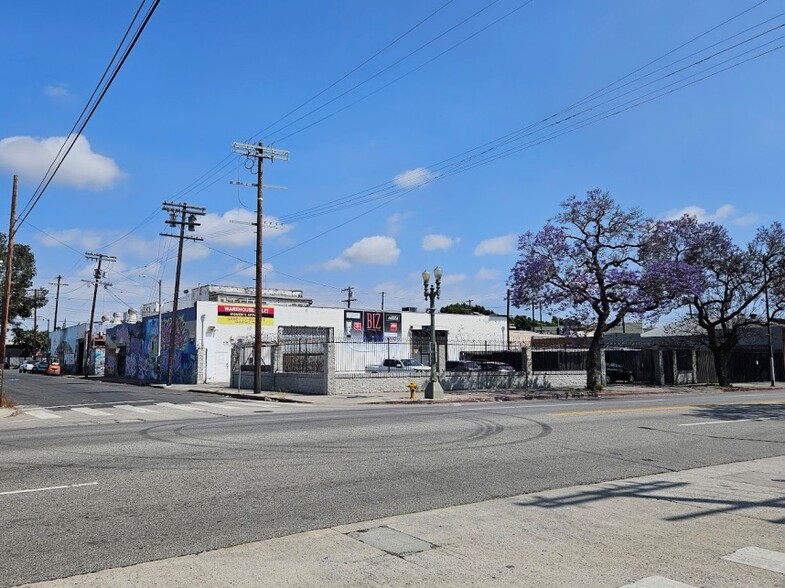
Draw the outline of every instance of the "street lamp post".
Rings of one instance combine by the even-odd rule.
[[[775,383],[774,358],[772,337],[771,324],[771,319],[769,307],[768,284],[768,275],[766,266],[764,263],[764,286],[765,306],[767,322],[767,328],[769,352],[770,374],[770,386],[775,388]]]
[[[435,322],[435,299],[440,297],[440,286],[443,273],[440,267],[437,266],[433,271],[435,281],[435,285],[430,284],[430,274],[426,269],[422,273],[425,300],[429,301],[430,325],[430,378],[425,390],[424,395],[426,399],[439,399],[444,397],[444,391],[438,379],[437,370],[438,365],[437,352]]]
[[[161,326],[162,308],[162,279],[157,280],[158,292],[158,315],[157,336],[156,359],[156,375],[160,374],[161,338],[161,332],[162,324]],[[144,274],[140,274],[140,277],[146,277],[155,280],[155,277]]]

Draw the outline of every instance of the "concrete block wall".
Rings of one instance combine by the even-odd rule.
[[[528,385],[529,388],[585,388],[587,375],[585,371],[561,371],[559,372],[536,372],[530,375]]]

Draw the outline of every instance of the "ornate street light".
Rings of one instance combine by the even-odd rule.
[[[435,322],[435,299],[440,297],[440,286],[443,273],[440,267],[437,266],[433,271],[436,285],[430,284],[430,274],[426,269],[422,273],[425,300],[429,301],[430,325],[430,379],[425,389],[424,395],[426,399],[438,399],[444,397],[444,391],[438,379],[437,370],[438,365],[437,354]]]

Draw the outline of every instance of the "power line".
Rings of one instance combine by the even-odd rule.
[[[36,189],[27,204],[16,225],[15,230],[22,225],[40,200],[93,115],[133,49],[161,0],[154,0],[152,5],[134,34],[132,39],[123,52],[122,56],[112,70],[111,74],[95,100],[89,108],[88,113],[80,124],[77,119],[78,129],[74,135],[73,131],[66,139],[68,146],[65,150],[57,153],[62,157],[55,157],[54,167],[50,166],[51,172],[47,172],[39,185],[40,189]],[[106,78],[106,72],[101,79]],[[125,34],[123,40],[127,39]],[[147,1],[143,0],[142,5]]]

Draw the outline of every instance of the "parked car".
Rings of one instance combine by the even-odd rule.
[[[620,364],[608,363],[606,366],[606,377],[609,382],[613,383],[621,381],[626,382],[633,382],[635,378],[633,372]]]
[[[46,361],[39,361],[34,364],[34,366],[32,372],[34,373],[45,374],[47,370],[48,366],[48,362]]]
[[[501,374],[510,374],[515,372],[514,368],[508,364],[501,362],[488,361],[480,363],[480,367],[482,371],[495,372]]]
[[[385,359],[381,365],[370,365],[366,366],[365,371],[370,373],[389,372],[430,372],[430,367],[424,365],[419,361],[415,359],[401,359],[394,358],[390,359]]]
[[[445,367],[446,371],[461,372],[473,372],[480,371],[481,368],[479,363],[473,361],[457,360],[451,360],[446,362],[446,366]]]
[[[61,375],[61,367],[58,361],[52,361],[48,366],[45,373],[48,375]]]
[[[19,368],[19,373],[31,373],[34,371],[35,365],[32,361],[26,361],[20,365]]]

